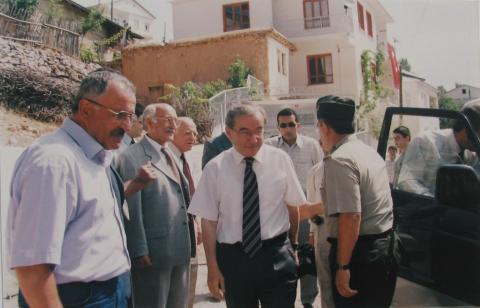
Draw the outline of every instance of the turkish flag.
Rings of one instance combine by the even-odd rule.
[[[400,72],[396,57],[395,50],[393,46],[389,43],[388,42],[387,47],[389,56],[392,68],[393,80],[395,89],[399,89],[400,87]]]

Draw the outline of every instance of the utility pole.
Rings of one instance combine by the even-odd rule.
[[[113,22],[113,0],[111,0],[110,7],[110,14],[111,16],[110,17]]]

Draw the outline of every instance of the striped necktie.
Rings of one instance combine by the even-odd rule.
[[[242,247],[244,252],[249,255],[249,257],[253,258],[262,246],[261,237],[260,215],[259,208],[259,196],[256,175],[253,169],[253,165],[254,157],[246,157],[245,159],[246,165],[244,179],[243,204],[243,220],[242,243]]]

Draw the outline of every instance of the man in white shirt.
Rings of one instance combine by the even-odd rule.
[[[226,118],[226,133],[234,146],[217,156],[206,165],[190,206],[189,213],[201,217],[203,237],[208,269],[208,285],[212,294],[219,299],[225,296],[227,307],[249,308],[258,307],[259,301],[263,308],[293,308],[295,303],[297,273],[292,246],[287,234],[289,231],[291,240],[296,244],[298,221],[298,207],[307,203],[299,182],[296,176],[291,159],[282,151],[269,146],[263,146],[265,118],[263,109],[250,104],[242,104],[229,111]]]
[[[169,143],[169,148],[172,152],[180,169],[189,183],[189,194],[191,198],[195,190],[195,185],[187,158],[185,153],[191,150],[196,141],[198,133],[193,119],[186,117],[179,117],[177,121],[177,128],[172,142]],[[193,216],[189,214],[189,225],[191,249],[190,278],[188,297],[188,307],[192,308],[194,301],[197,277],[198,263],[196,248],[197,245],[201,244],[201,233]]]
[[[477,136],[472,136],[465,126],[464,122],[458,120],[452,129],[444,129],[436,131],[430,131],[421,133],[415,138],[410,143],[405,153],[398,181],[398,188],[402,190],[433,197],[435,195],[436,173],[438,169],[441,165],[463,163],[473,166],[478,165],[478,159],[476,155],[470,151],[474,151],[472,139]],[[468,119],[477,135],[480,135],[480,101],[474,101],[464,105],[461,111]]]
[[[266,140],[265,143],[278,148],[284,151],[289,155],[293,162],[296,174],[305,193],[306,187],[307,174],[312,167],[323,159],[323,153],[320,148],[318,140],[299,134],[300,124],[298,120],[298,116],[294,110],[290,108],[284,108],[278,112],[277,119],[278,129],[281,135]],[[301,291],[301,301],[305,308],[313,307],[314,300],[318,293],[317,278],[311,275],[305,275],[300,279]],[[301,220],[299,230],[299,245],[307,243],[309,235],[310,225],[308,220]]]

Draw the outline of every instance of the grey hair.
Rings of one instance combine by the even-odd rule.
[[[110,82],[115,82],[122,86],[123,88],[128,90],[135,94],[135,86],[124,76],[115,70],[103,68],[92,72],[87,75],[81,82],[79,89],[73,100],[71,107],[72,109],[72,113],[76,113],[78,111],[80,100],[87,97],[95,97],[101,95],[105,91]]]
[[[266,122],[266,115],[265,110],[261,107],[248,102],[240,103],[242,104],[235,105],[232,109],[228,111],[225,121],[225,125],[230,128],[233,129],[235,124],[235,119],[240,116],[257,116],[259,115],[263,117],[265,124]]]
[[[196,129],[196,125],[193,119],[189,117],[183,116],[184,117],[179,117],[177,120],[177,129],[181,127],[182,125],[187,124],[192,124]]]
[[[146,106],[143,112],[143,116],[144,122],[145,124],[146,120],[151,119],[152,122],[156,123],[157,119],[156,118],[156,111],[157,109],[162,107],[163,106],[169,106],[172,108],[173,108],[170,104],[166,103],[154,103]]]

